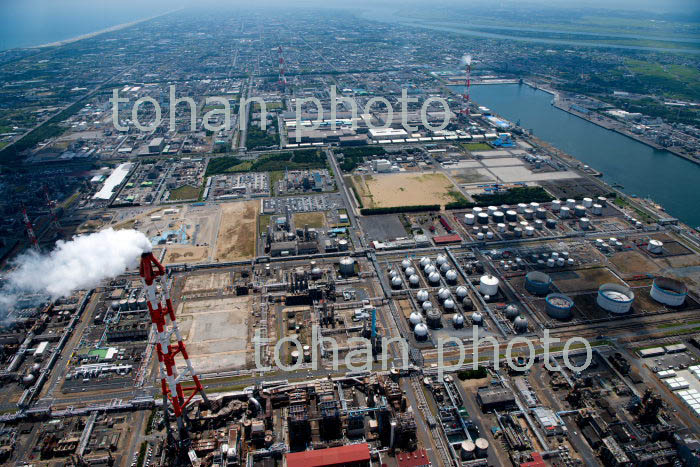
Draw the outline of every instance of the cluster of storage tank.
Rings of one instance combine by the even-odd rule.
[[[488,452],[489,444],[487,440],[483,438],[478,438],[473,441],[467,440],[463,441],[460,446],[460,454],[461,460],[466,461],[477,459],[483,459],[488,457]]]
[[[596,248],[603,252],[618,251],[623,250],[623,244],[617,237],[611,237],[606,240],[606,239],[599,238],[594,241]]]
[[[515,332],[520,334],[527,332],[528,328],[528,321],[526,317],[520,313],[520,311],[516,305],[512,304],[505,307],[504,312],[506,319],[513,323],[513,328]]]
[[[448,259],[445,255],[439,254],[436,259],[435,265],[429,257],[422,257],[419,263],[422,269],[424,274],[427,278],[429,285],[434,286],[438,286],[440,283],[441,274],[444,275],[445,279],[448,284],[456,284],[458,279],[458,274],[451,266]]]
[[[559,252],[553,251],[555,252],[546,252],[538,254],[532,254],[531,259],[532,264],[541,268],[546,266],[547,268],[562,267],[566,266],[570,267],[575,265],[575,261],[570,255],[568,251],[563,251]]]
[[[115,300],[111,302],[110,306],[113,311],[132,311],[143,310],[147,309],[146,297],[144,293],[139,294],[137,290],[131,293],[129,298],[119,300]]]

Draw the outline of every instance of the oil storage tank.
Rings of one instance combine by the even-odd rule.
[[[546,295],[549,291],[551,286],[552,280],[550,276],[542,272],[536,271],[530,271],[525,277],[525,289],[532,294],[537,295]]]
[[[428,336],[428,328],[424,323],[420,323],[415,326],[414,330],[414,334],[417,341],[423,341],[427,340]]]
[[[351,257],[344,257],[340,262],[340,273],[344,276],[352,276],[355,272],[355,260]]]
[[[441,312],[434,307],[426,312],[426,320],[428,327],[432,329],[436,329],[441,327]]]
[[[499,279],[494,276],[490,275],[483,275],[480,279],[479,290],[482,295],[488,295],[493,297],[498,294]]]
[[[682,282],[671,278],[663,277],[658,277],[654,279],[650,293],[651,297],[658,302],[670,306],[681,306],[685,301],[688,291],[687,286]]]
[[[546,305],[546,312],[551,318],[562,320],[566,320],[571,318],[571,313],[574,303],[573,299],[563,294],[558,293],[548,294],[545,299]]]
[[[623,314],[629,312],[630,309],[634,300],[634,294],[630,288],[618,284],[608,283],[600,286],[598,291],[597,302],[598,305],[605,310],[615,314]]]

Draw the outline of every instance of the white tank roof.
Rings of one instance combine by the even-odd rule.
[[[423,323],[420,323],[415,326],[414,331],[415,335],[419,337],[424,337],[428,335],[428,330],[427,326]]]
[[[467,296],[468,294],[468,289],[464,286],[458,286],[456,290],[456,294],[459,298],[463,298]]]

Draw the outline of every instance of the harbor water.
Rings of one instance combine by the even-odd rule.
[[[642,198],[650,198],[664,207],[667,212],[692,227],[700,226],[700,165],[694,163],[666,151],[654,149],[642,143],[618,133],[598,126],[586,120],[552,106],[552,95],[524,84],[474,85],[471,89],[472,100],[513,122],[520,122],[521,127],[532,131],[533,135],[551,144],[582,162],[603,173],[603,178],[608,184],[622,186],[621,191]],[[462,92],[461,87],[454,87],[455,91]]]

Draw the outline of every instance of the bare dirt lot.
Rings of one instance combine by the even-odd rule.
[[[444,174],[435,172],[425,172],[420,174],[407,173],[384,174],[368,176],[353,176],[352,180],[356,190],[365,208],[406,206],[433,204],[444,204],[455,200],[449,192],[458,190]]]
[[[218,233],[215,256],[218,261],[232,261],[249,259],[255,256],[256,230],[259,201],[242,202],[221,204],[221,222]]]
[[[244,368],[247,362],[249,338],[250,321],[252,313],[252,296],[242,296],[232,298],[192,301],[186,302],[180,305],[178,313],[182,333],[194,366],[202,373],[226,370]]]
[[[166,264],[189,263],[202,262],[208,258],[209,248],[201,246],[179,245],[168,245],[164,261]]]
[[[580,269],[576,270],[555,272],[550,274],[555,286],[563,293],[568,293],[578,291],[590,291],[597,290],[599,286],[605,283],[615,283],[625,285],[607,268],[592,268],[588,269]]]
[[[204,274],[190,275],[187,277],[185,285],[183,289],[183,293],[198,293],[212,291],[221,290],[231,284],[231,273],[210,273],[208,274]]]
[[[620,272],[624,274],[643,274],[656,272],[660,269],[654,262],[647,258],[637,251],[622,251],[614,254],[610,259],[611,261]]]

